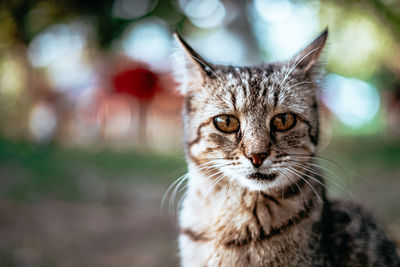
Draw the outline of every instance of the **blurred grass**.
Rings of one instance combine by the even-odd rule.
[[[71,200],[80,200],[79,180],[83,173],[95,173],[98,178],[105,180],[144,180],[164,184],[168,184],[185,172],[186,168],[183,155],[165,155],[152,152],[122,152],[106,150],[96,153],[78,149],[66,149],[51,145],[44,146],[26,143],[16,143],[0,139],[0,196],[9,199],[23,201],[32,200],[35,196]]]

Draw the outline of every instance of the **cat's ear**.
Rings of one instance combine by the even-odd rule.
[[[328,29],[326,28],[319,36],[315,38],[312,42],[299,52],[292,59],[297,68],[301,70],[305,73],[306,73],[310,72],[317,62],[324,47],[328,36]]]
[[[191,48],[183,38],[176,32],[174,33],[175,41],[175,50],[173,54],[174,62],[173,67],[175,79],[180,83],[180,89],[181,93],[185,95],[189,88],[191,84],[198,84],[203,82],[207,77],[211,77],[213,72],[213,65],[209,63],[204,59],[195,51]]]

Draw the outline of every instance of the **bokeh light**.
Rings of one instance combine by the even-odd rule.
[[[301,4],[296,2],[288,1],[276,2],[278,1],[268,1],[256,0],[251,8],[252,12],[253,23],[257,39],[259,40],[261,48],[266,54],[268,60],[282,60],[294,55],[297,51],[311,40],[313,36],[320,28],[316,15],[319,7],[308,3]]]
[[[371,122],[378,113],[380,105],[380,98],[377,89],[371,85],[363,81],[353,78],[348,78],[334,74],[328,74],[326,80],[326,90],[323,90],[323,101],[332,111],[346,126],[357,129]]]
[[[222,27],[213,31],[206,35],[198,34],[195,33],[187,38],[191,41],[191,42],[196,50],[207,59],[212,59],[213,62],[224,64],[238,64],[242,63],[246,61],[245,54],[245,48],[243,42],[241,42],[240,38],[230,31]]]
[[[49,80],[54,86],[55,90],[67,90],[85,87],[89,85],[94,79],[94,74],[90,65],[84,58],[84,54],[88,29],[86,25],[79,22],[74,23],[54,25],[39,34],[31,43],[28,50],[29,59],[33,66],[45,68]]]
[[[188,16],[191,22],[198,27],[205,28],[210,28],[215,27],[221,25],[225,18],[226,10],[223,4],[218,0],[179,0],[179,4],[184,13]]]
[[[126,54],[133,59],[147,63],[155,70],[165,70],[169,68],[169,61],[168,61],[171,43],[171,35],[165,22],[158,18],[149,18],[137,23],[136,23],[127,29],[125,36],[122,41],[122,46]]]
[[[259,17],[266,21],[272,22],[276,22],[283,21],[287,19],[291,16],[292,16],[295,8],[295,6],[291,1],[287,0],[280,1],[266,0],[258,0],[254,1],[254,7],[255,11]]]
[[[349,10],[343,10],[328,4],[328,13],[326,8],[322,14],[325,20],[329,21],[333,29],[327,52],[328,56],[328,66],[336,71],[334,72],[347,76],[353,76],[363,79],[367,79],[373,75],[378,69],[382,67],[382,59],[389,60],[392,56],[391,51],[393,51],[393,38],[385,27],[376,23],[372,17],[362,12],[357,12]],[[346,22],[345,26],[339,27],[343,22],[339,20],[345,18]]]
[[[3,57],[0,61],[0,94],[4,97],[11,96],[18,97],[18,96],[24,88],[26,80],[26,72],[23,65],[18,60],[18,59],[10,55]]]
[[[56,112],[55,108],[51,104],[43,102],[35,104],[32,109],[30,114],[29,125],[30,130],[33,137],[35,141],[42,142],[46,142],[52,139],[56,129],[58,121]]]

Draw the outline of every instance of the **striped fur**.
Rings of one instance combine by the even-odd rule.
[[[205,266],[398,266],[400,262],[396,254],[393,244],[386,240],[384,233],[375,226],[369,215],[353,204],[328,199],[325,194],[323,181],[313,159],[317,148],[319,128],[317,98],[318,85],[315,80],[316,63],[328,36],[326,31],[289,61],[253,67],[241,67],[214,65],[205,61],[178,36],[181,47],[176,52],[177,79],[182,82],[180,90],[185,96],[185,103],[183,112],[185,145],[189,171],[188,191],[183,203],[179,218],[181,230],[179,240],[182,266],[188,267]],[[230,133],[221,132],[214,125],[214,117],[222,114],[235,116],[240,122],[240,130]],[[296,124],[289,130],[281,132],[271,127],[271,120],[277,115],[283,113],[295,114]],[[261,166],[252,165],[252,155],[264,155]]]

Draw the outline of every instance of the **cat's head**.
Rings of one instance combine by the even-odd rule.
[[[227,181],[235,181],[239,184],[252,190],[264,190],[290,183],[302,171],[302,162],[308,161],[315,151],[318,143],[318,112],[316,95],[318,87],[313,75],[317,68],[316,64],[326,41],[327,29],[313,41],[288,61],[252,67],[225,66],[208,63],[179,36],[175,36],[179,44],[176,53],[175,69],[177,78],[181,85],[180,89],[185,98],[183,114],[186,152],[190,168],[195,168],[211,179],[223,179]]]

